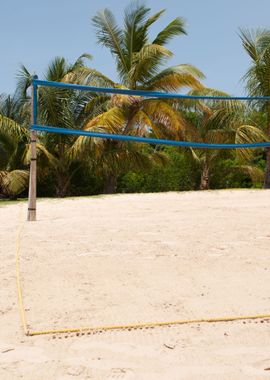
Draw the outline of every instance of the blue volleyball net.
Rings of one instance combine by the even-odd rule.
[[[56,82],[33,79],[32,83],[33,89],[33,123],[30,128],[35,131],[70,135],[85,136],[97,138],[119,140],[124,141],[175,146],[188,148],[213,149],[228,149],[251,148],[261,148],[270,147],[270,142],[266,141],[247,143],[236,143],[232,144],[224,143],[208,143],[189,141],[183,141],[162,139],[150,138],[138,136],[132,136],[120,134],[101,133],[97,132],[82,130],[70,129],[37,124],[38,103],[37,94],[37,90],[38,86],[53,87],[78,91],[86,91],[96,93],[125,95],[130,96],[137,96],[154,99],[156,98],[186,100],[200,100],[225,101],[234,100],[251,102],[252,101],[270,101],[270,96],[260,96],[252,97],[220,96],[196,95],[187,95],[174,93],[170,93],[114,88],[106,88]]]

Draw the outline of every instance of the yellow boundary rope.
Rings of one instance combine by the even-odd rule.
[[[31,336],[55,334],[72,333],[78,333],[102,331],[117,330],[122,330],[143,329],[177,325],[190,324],[207,323],[224,322],[244,320],[265,319],[270,318],[270,314],[263,314],[243,316],[234,316],[210,318],[194,319],[186,320],[182,320],[159,322],[154,322],[133,324],[121,325],[111,325],[95,327],[70,328],[60,329],[45,330],[35,331],[28,331],[26,319],[25,310],[23,302],[20,269],[20,264],[21,238],[23,227],[22,221],[20,224],[17,235],[16,244],[16,275],[17,285],[18,301],[21,320],[24,332],[26,336]]]
[[[120,325],[104,326],[96,327],[74,328],[60,329],[50,330],[32,331],[27,334],[31,336],[52,334],[71,333],[75,333],[92,332],[99,331],[120,330],[124,330],[143,329],[159,327],[178,325],[189,324],[208,323],[221,322],[225,322],[241,320],[261,319],[270,318],[270,314],[261,314],[263,315],[245,316],[239,316],[215,318],[203,319],[186,320],[182,320],[162,322],[142,323],[126,325]]]
[[[29,331],[28,331],[26,319],[25,310],[23,302],[22,289],[21,283],[20,268],[20,255],[21,237],[24,224],[22,222],[22,208],[21,206],[20,213],[19,224],[17,233],[16,242],[16,277],[17,289],[18,303],[21,321],[22,325],[25,335],[29,335]]]

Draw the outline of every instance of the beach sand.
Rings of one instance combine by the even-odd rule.
[[[83,379],[164,380],[257,380],[270,378],[270,319],[247,320],[231,322],[200,323],[132,330],[99,331],[89,334],[57,334],[28,337],[23,334],[18,306],[16,283],[16,232],[22,227],[20,240],[21,278],[25,312],[29,331],[71,328],[94,327],[192,319],[270,314],[270,191],[256,190],[225,190],[219,191],[119,195],[68,199],[38,200],[38,222],[25,222],[27,204],[23,202],[0,206],[0,285],[0,379],[55,380]]]

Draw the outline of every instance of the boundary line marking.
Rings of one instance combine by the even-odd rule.
[[[16,277],[17,287],[18,303],[22,327],[25,335],[28,336],[47,335],[54,334],[73,333],[77,332],[79,333],[99,331],[120,330],[124,330],[143,329],[177,325],[192,324],[205,323],[226,322],[243,320],[266,319],[270,319],[270,314],[264,314],[241,316],[235,316],[208,318],[184,320],[180,320],[159,322],[160,321],[134,324],[120,325],[108,325],[93,327],[69,328],[46,330],[29,330],[26,318],[26,315],[23,300],[23,295],[21,281],[20,259],[21,257],[21,240],[24,224],[22,221],[22,208],[21,206],[19,223],[16,240]]]

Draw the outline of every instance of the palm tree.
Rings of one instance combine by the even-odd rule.
[[[179,108],[182,113],[187,109],[187,121],[189,125],[187,129],[188,133],[188,139],[199,142],[212,143],[246,143],[258,141],[265,141],[266,137],[260,128],[250,125],[247,116],[247,110],[245,104],[234,100],[214,100],[210,101],[200,100],[187,100],[179,104]],[[209,189],[210,183],[211,172],[218,159],[232,153],[232,151],[216,149],[191,149],[192,157],[197,161],[201,168],[201,174],[200,189],[203,190]],[[236,153],[239,163],[238,169],[246,172],[254,178],[258,178],[258,169],[254,168],[250,163],[253,156],[254,150],[245,148],[243,149],[237,149]],[[228,96],[228,94],[217,90],[205,88],[203,91],[189,91],[190,95]]]
[[[56,88],[40,87],[38,94],[38,120],[40,124],[49,125],[73,129],[81,129],[85,121],[84,107],[92,100],[93,94]],[[37,148],[39,159],[39,166],[43,169],[41,174],[47,173],[49,168],[55,179],[56,195],[61,197],[67,195],[69,191],[71,181],[74,175],[85,163],[74,158],[70,153],[70,149],[76,140],[74,136],[68,135],[46,134],[40,133]],[[107,78],[97,71],[84,65],[84,58],[91,58],[89,54],[84,54],[77,59],[74,64],[68,64],[66,60],[61,57],[56,57],[49,65],[44,79],[51,81],[75,83],[110,85],[111,83]],[[21,100],[30,113],[30,98],[28,95],[28,89],[31,84],[31,75],[26,67],[22,66],[19,76],[17,91]],[[30,149],[25,160],[30,161]]]
[[[251,60],[251,65],[243,79],[246,83],[246,88],[250,96],[270,96],[270,30],[263,29],[259,29],[255,31],[250,31],[243,28],[240,32],[240,38],[241,38],[243,47],[248,54]],[[266,166],[264,184],[264,188],[270,188],[270,148],[266,148]],[[267,122],[266,131],[269,138],[270,136],[270,102],[259,102],[257,105],[258,108],[265,111],[267,116]]]
[[[192,65],[186,64],[163,68],[164,64],[172,57],[173,53],[165,47],[172,38],[185,34],[184,21],[179,16],[161,30],[155,38],[151,40],[149,36],[150,27],[161,17],[165,10],[150,16],[150,9],[133,1],[125,10],[123,29],[118,26],[112,12],[108,9],[98,12],[93,18],[93,24],[96,30],[98,43],[110,50],[115,61],[120,83],[114,83],[112,87],[158,91],[175,91],[185,87],[200,89],[204,86],[199,82],[203,77],[202,73]],[[111,97],[97,95],[86,107],[86,111],[92,109],[94,105],[99,105],[101,111],[90,115],[90,120],[84,124],[84,129],[123,134],[135,134],[143,136],[151,133],[158,137],[170,136],[171,132],[177,130],[182,132],[181,137],[184,138],[186,125],[180,114],[167,102],[162,99],[147,99],[143,97],[115,95]],[[98,143],[104,157],[108,157],[106,161],[107,182],[108,186],[105,186],[105,192],[115,191],[117,178],[128,156],[132,163],[132,154],[131,145],[124,143],[107,141]],[[87,151],[93,144],[94,139],[80,137],[74,147],[75,151]],[[136,155],[139,149],[136,145]]]
[[[2,95],[0,98],[0,196],[8,197],[14,199],[27,188],[29,173],[24,162],[24,157],[28,147],[28,133],[22,122],[26,115],[20,102],[16,97]]]

